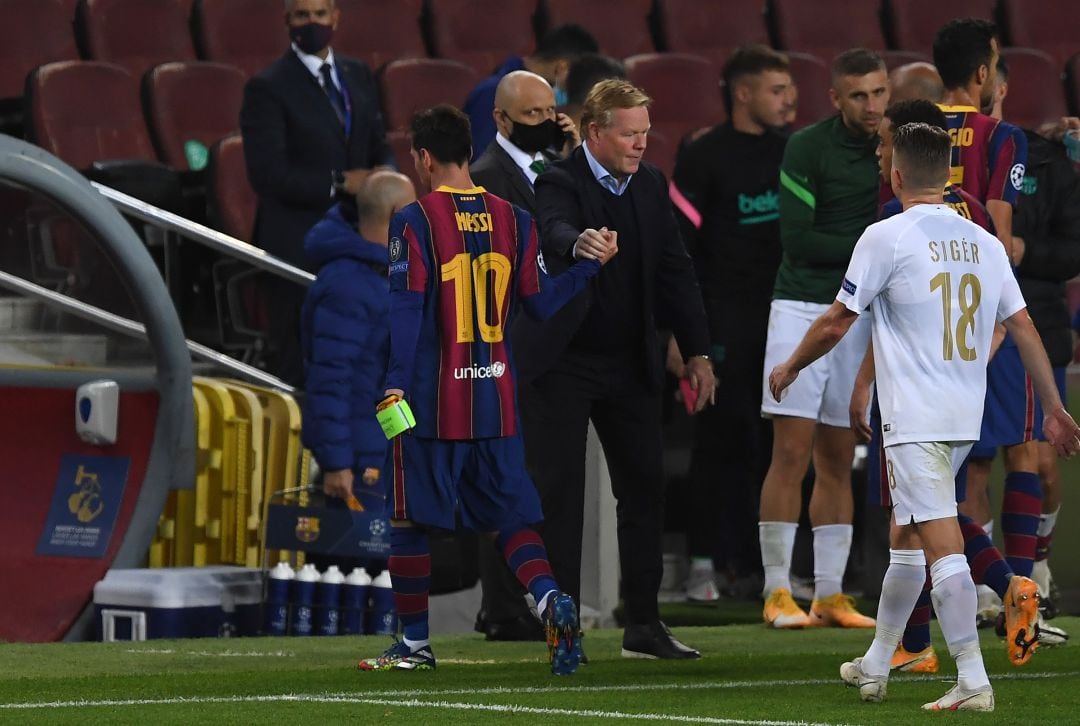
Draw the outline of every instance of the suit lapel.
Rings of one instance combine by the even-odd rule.
[[[495,150],[496,159],[503,171],[511,181],[513,187],[523,204],[518,206],[524,206],[529,210],[535,209],[535,193],[521,169],[503,148],[496,143]]]

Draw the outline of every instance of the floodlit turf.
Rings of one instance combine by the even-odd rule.
[[[704,652],[699,662],[665,662],[621,659],[619,631],[591,631],[584,641],[591,662],[573,676],[557,678],[548,673],[543,644],[485,643],[479,635],[436,637],[433,644],[440,668],[432,673],[362,673],[355,670],[355,660],[381,652],[390,642],[386,637],[298,638],[163,641],[105,644],[0,645],[0,723],[288,723],[292,724],[397,721],[446,724],[559,722],[616,723],[643,721],[725,724],[911,724],[914,720],[946,719],[950,722],[1080,724],[1080,646],[1041,650],[1024,669],[1007,665],[1003,644],[983,631],[983,649],[996,691],[996,714],[921,714],[918,706],[943,694],[953,670],[938,632],[934,632],[944,667],[939,677],[898,676],[891,682],[888,702],[874,705],[859,702],[856,690],[842,687],[836,673],[842,660],[862,653],[871,638],[869,631],[817,630],[775,633],[757,625],[679,629],[676,635]],[[1075,633],[1080,632],[1080,618],[1059,618],[1054,622]]]

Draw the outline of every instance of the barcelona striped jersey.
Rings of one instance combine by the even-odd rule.
[[[1009,123],[992,118],[969,106],[945,106],[940,106],[946,117],[948,133],[952,142],[952,153],[950,182],[957,185],[983,203],[995,199],[1014,205],[1023,183],[1027,152],[1027,141],[1021,129]]]

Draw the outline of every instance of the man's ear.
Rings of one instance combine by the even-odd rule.
[[[895,195],[899,196],[900,189],[903,189],[903,182],[902,175],[895,162],[895,155],[890,177],[890,183]]]

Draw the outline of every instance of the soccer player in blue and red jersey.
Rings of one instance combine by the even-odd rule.
[[[413,158],[423,186],[433,190],[395,215],[390,226],[389,256],[391,345],[385,393],[409,401],[416,418],[414,429],[393,439],[387,467],[392,504],[390,573],[404,637],[381,656],[360,662],[361,670],[431,670],[436,664],[428,639],[428,593],[431,574],[427,528],[454,529],[457,513],[465,526],[494,536],[511,569],[533,597],[547,633],[552,672],[559,675],[575,672],[581,655],[578,619],[573,599],[561,592],[553,577],[542,540],[530,525],[543,520],[539,497],[525,469],[523,444],[519,435],[514,363],[507,332],[519,306],[536,317],[547,318],[583,289],[588,279],[599,271],[601,260],[584,259],[556,278],[549,277],[544,268],[534,222],[526,212],[474,185],[468,172],[471,144],[468,118],[448,105],[417,113],[412,122]],[[610,237],[603,263],[616,253],[615,240]]]
[[[946,89],[942,103],[953,144],[952,180],[985,204],[999,236],[1012,260],[1012,210],[1021,189],[1027,160],[1027,140],[1021,129],[989,115],[995,99],[999,41],[996,27],[988,21],[969,18],[950,21],[939,30],[934,39],[934,61]],[[988,366],[986,399],[981,439],[972,449],[968,469],[968,496],[960,510],[991,531],[992,520],[987,492],[991,461],[998,447],[1003,447],[1006,473],[1001,520],[1005,554],[1011,569],[1025,578],[1016,580],[1015,586],[1023,590],[1015,597],[1034,598],[1026,578],[1032,574],[1041,506],[1037,440],[1041,437],[1042,412],[1031,382],[1024,369],[1015,343],[1007,335]],[[992,594],[984,588],[980,590],[979,618],[992,622],[999,609]]]

